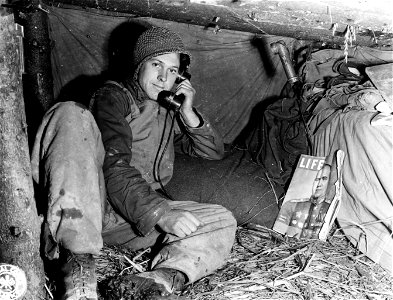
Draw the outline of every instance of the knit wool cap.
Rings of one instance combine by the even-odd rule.
[[[133,80],[137,80],[139,71],[143,63],[154,57],[164,54],[171,53],[178,53],[186,55],[191,59],[191,54],[186,50],[184,45],[179,35],[176,33],[166,28],[162,27],[152,27],[143,32],[138,39],[135,46],[133,56],[133,62],[136,67]]]

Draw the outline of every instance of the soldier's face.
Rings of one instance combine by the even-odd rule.
[[[152,100],[157,100],[158,93],[164,90],[171,90],[174,84],[177,77],[180,64],[180,55],[177,53],[170,53],[166,54],[163,54],[152,58],[144,63],[141,68],[138,75],[138,81],[142,88]]]

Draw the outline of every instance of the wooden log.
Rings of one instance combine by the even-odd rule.
[[[44,114],[54,103],[53,84],[53,79],[51,63],[51,49],[48,28],[47,14],[43,10],[39,9],[39,0],[29,0],[29,10],[21,11],[16,8],[14,9],[16,22],[22,25],[24,29],[24,63],[23,86],[27,121],[29,128],[28,137],[30,147],[34,142],[35,136]]]
[[[5,14],[0,8],[0,262],[18,266],[26,273],[28,284],[27,293],[24,299],[44,299],[44,278],[43,263],[40,256],[40,222],[37,212],[34,196],[27,138],[27,127],[25,117],[25,108],[23,99],[22,76],[22,43],[12,14]]]
[[[312,12],[302,9],[296,10],[292,7],[280,5],[286,1],[236,1],[168,0],[158,0],[154,1],[146,0],[51,0],[50,5],[76,7],[83,9],[89,8],[118,13],[127,13],[143,17],[151,17],[184,23],[199,25],[212,30],[226,29],[249,32],[258,34],[290,37],[302,40],[309,40],[323,43],[327,45],[343,45],[348,26],[357,27],[356,41],[352,41],[354,45],[385,47],[391,48],[393,39],[390,24],[385,24],[386,14],[382,10],[378,15],[374,11],[369,13],[362,11],[360,22],[365,24],[361,26],[349,14],[351,7],[342,12],[335,12],[334,18],[325,13],[327,8],[325,4],[324,16],[320,13]],[[383,25],[391,31],[386,32],[382,30]],[[331,26],[337,22],[337,27],[334,31]],[[220,5],[201,4],[214,2]],[[382,18],[380,22],[376,23],[377,17]],[[303,1],[293,1],[299,5]],[[351,11],[356,11],[358,7],[353,7]],[[309,6],[310,11],[314,6]],[[320,6],[315,6],[320,10]]]
[[[39,106],[45,111],[51,107],[54,103],[53,88],[53,79],[51,65],[51,49],[48,29],[47,14],[43,11],[38,9],[34,9],[26,13],[19,14],[18,22],[24,26],[25,64],[25,76],[28,83],[25,87],[31,93],[25,93],[29,99],[25,99],[25,102],[30,101],[34,103],[34,105]],[[30,2],[33,6],[38,5],[39,1],[38,0],[34,0]]]

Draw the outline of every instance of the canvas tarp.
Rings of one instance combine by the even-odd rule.
[[[50,38],[52,42],[52,59],[55,97],[66,93],[62,100],[85,101],[101,81],[103,72],[110,68],[110,63],[108,50],[115,51],[110,44],[116,34],[122,34],[117,39],[121,41],[122,46],[126,45],[129,38],[137,29],[133,24],[141,21],[156,25],[167,27],[180,34],[193,57],[190,70],[192,76],[191,80],[197,92],[195,105],[212,123],[223,136],[226,143],[231,143],[238,135],[248,122],[253,108],[259,102],[279,96],[281,90],[287,80],[278,56],[273,54],[270,50],[270,43],[279,40],[284,40],[289,47],[296,43],[294,39],[270,36],[260,39],[255,39],[255,35],[250,33],[226,30],[214,31],[214,27],[206,27],[173,22],[150,18],[137,18],[129,16],[120,16],[106,15],[104,11],[93,11],[48,7],[49,14]],[[126,66],[128,62],[124,61],[122,65]],[[125,54],[125,59],[130,58]]]

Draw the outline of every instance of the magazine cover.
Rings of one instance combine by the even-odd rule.
[[[336,217],[340,206],[342,183],[342,165],[344,158],[344,152],[338,149],[331,163],[326,162],[325,157],[321,157],[306,155],[301,155],[300,157],[273,228],[276,231],[284,235],[297,238],[326,239],[328,233]]]

